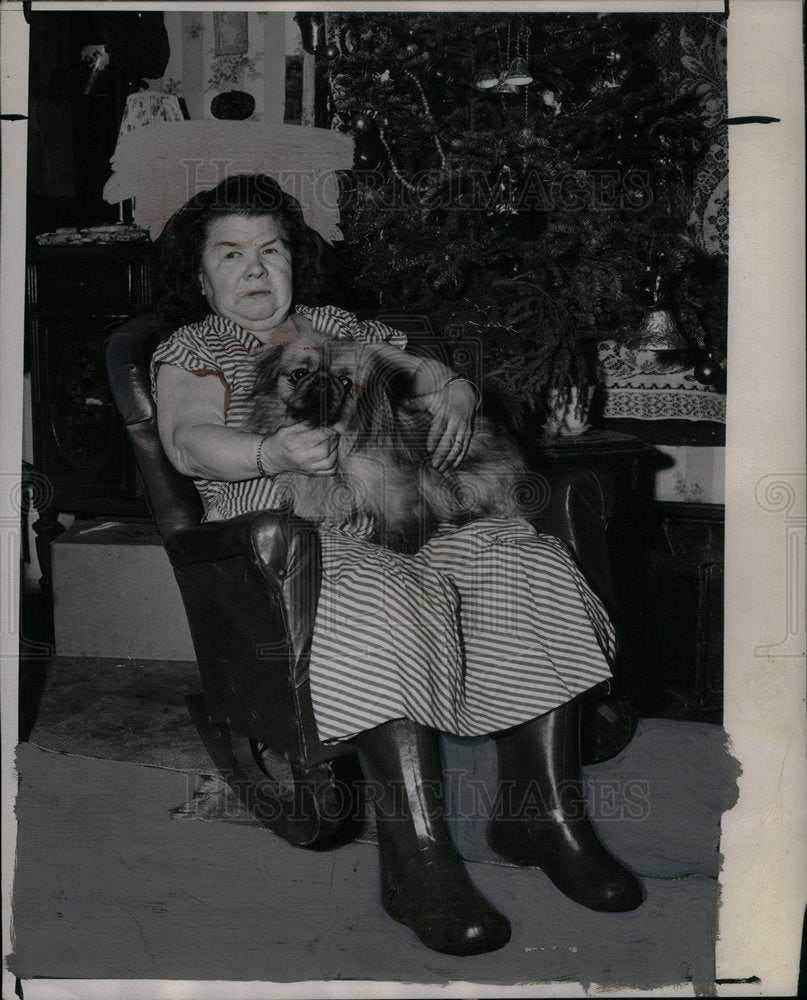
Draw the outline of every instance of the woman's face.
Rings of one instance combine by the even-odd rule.
[[[290,312],[292,297],[292,258],[278,222],[271,216],[249,217],[236,214],[214,218],[209,227],[206,244],[202,254],[199,277],[203,292],[212,310],[254,333],[269,331],[284,321]]]

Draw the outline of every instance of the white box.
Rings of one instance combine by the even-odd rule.
[[[137,659],[196,660],[180,593],[166,553],[153,525],[142,520],[119,519],[114,521],[77,521],[52,543],[52,567],[55,652],[60,656],[116,657]]]

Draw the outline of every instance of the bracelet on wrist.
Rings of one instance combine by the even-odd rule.
[[[262,456],[262,447],[267,438],[272,435],[266,434],[261,437],[258,443],[255,464],[260,477],[265,477],[267,473],[263,465]]]
[[[457,382],[466,382],[473,390],[476,398],[475,409],[478,409],[481,404],[481,392],[474,382],[473,382],[467,377],[460,374],[456,374],[451,377],[444,383],[443,388],[445,389],[450,385]]]

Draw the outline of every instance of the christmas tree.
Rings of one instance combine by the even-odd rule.
[[[659,40],[671,35],[664,19],[654,15],[358,13],[329,13],[317,60],[329,86],[329,124],[356,135],[355,169],[344,178],[341,207],[345,240],[341,252],[351,277],[349,304],[365,313],[426,313],[439,328],[481,343],[486,380],[501,392],[518,419],[540,406],[549,389],[587,383],[593,344],[606,338],[628,343],[663,326],[679,347],[719,353],[725,349],[726,262],[701,250],[685,224],[692,182],[708,146],[707,115],[696,87],[685,91],[660,66]],[[690,31],[697,32],[704,22],[695,15]]]

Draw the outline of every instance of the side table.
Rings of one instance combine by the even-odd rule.
[[[582,473],[589,477],[593,489],[584,494],[574,491],[567,495],[564,489],[548,497],[548,514],[552,517],[552,507],[561,501],[564,494],[566,503],[579,503],[587,508],[571,521],[584,527],[573,540],[575,549],[591,583],[613,617],[618,618],[619,599],[611,568],[612,554],[609,550],[607,529],[615,508],[626,506],[633,509],[649,500],[646,480],[643,476],[657,452],[653,447],[631,435],[610,431],[592,430],[581,435],[538,439],[528,450],[537,472],[551,468],[554,480],[562,483],[571,479],[579,480]]]
[[[551,531],[554,524],[570,524],[574,534],[570,541],[585,575],[607,609],[622,639],[622,594],[614,573],[614,546],[609,543],[609,527],[614,511],[626,507],[634,508],[644,503],[644,472],[656,453],[655,449],[632,435],[596,430],[577,436],[540,439],[525,448],[537,473],[545,472],[554,487],[547,495],[545,509],[535,521],[536,527]],[[585,763],[593,763],[607,759],[622,749],[630,741],[637,725],[643,700],[636,684],[639,679],[627,667],[620,656],[614,666],[614,677],[607,690],[596,689],[583,701],[581,720],[581,752]]]

